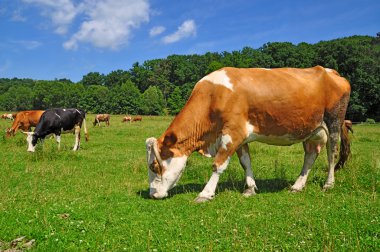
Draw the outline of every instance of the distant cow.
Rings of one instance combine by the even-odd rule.
[[[110,124],[110,115],[108,114],[99,114],[95,116],[95,119],[93,123],[94,127],[97,123],[98,125],[99,126],[100,126],[100,122],[105,122],[108,127]]]
[[[13,121],[17,114],[16,113],[12,114],[10,113],[8,114],[4,114],[0,117],[3,119],[9,119]]]
[[[63,133],[74,132],[76,137],[75,144],[73,150],[74,151],[78,150],[80,146],[80,131],[83,123],[86,140],[88,142],[88,134],[86,126],[85,113],[83,110],[74,108],[70,109],[64,109],[59,108],[55,109],[50,109],[45,111],[42,115],[40,121],[35,128],[34,132],[24,132],[28,135],[27,137],[28,147],[28,151],[34,152],[38,139],[44,140],[47,135],[53,134],[56,136],[56,140],[58,144],[58,149],[60,149],[61,134]]]
[[[122,118],[122,122],[131,122],[132,121],[132,117],[128,116],[126,116]]]
[[[350,130],[353,134],[354,132],[353,131],[352,124],[353,124],[351,120],[344,120],[344,123],[348,130]]]
[[[334,70],[317,66],[312,68],[301,69],[291,68],[264,69],[256,68],[233,68],[227,67],[211,73],[203,78],[196,84],[188,101],[163,134],[157,139],[152,137],[146,140],[147,160],[149,176],[150,196],[157,199],[168,196],[168,190],[174,187],[183,173],[187,160],[191,153],[201,151],[206,155],[214,158],[211,177],[195,201],[202,202],[213,199],[220,175],[226,170],[232,155],[236,152],[240,162],[245,171],[245,180],[247,187],[243,196],[253,196],[257,189],[252,170],[248,143],[253,141],[282,146],[303,143],[304,153],[304,164],[299,176],[290,189],[294,192],[301,191],[305,186],[310,170],[322,148],[327,144],[328,174],[323,189],[326,190],[334,186],[334,171],[344,165],[350,154],[350,144],[347,125],[344,121],[351,90],[349,82]],[[337,153],[339,137],[341,141],[339,159],[336,164],[335,155]]]
[[[141,116],[137,116],[133,118],[132,121],[133,122],[142,121],[142,117]]]
[[[20,129],[23,131],[30,131],[31,127],[35,127],[38,123],[42,114],[43,114],[44,110],[29,110],[25,111],[21,111],[17,113],[13,123],[11,127],[6,130],[6,137],[14,136],[18,129]]]

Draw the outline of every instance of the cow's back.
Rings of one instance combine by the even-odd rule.
[[[301,138],[307,135],[322,123],[325,112],[339,101],[340,97],[350,90],[348,82],[334,71],[318,66],[313,68],[301,69],[289,68],[267,69],[252,68],[248,69],[230,68],[224,68],[208,75],[198,82],[194,89],[187,105],[192,110],[197,109],[196,104],[204,109],[204,114],[211,114],[210,118],[217,118],[222,121],[231,120],[241,121],[236,123],[242,125],[247,122],[254,127],[254,132],[258,134],[279,136],[291,134]]]

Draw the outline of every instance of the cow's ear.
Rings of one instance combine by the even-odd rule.
[[[177,138],[175,134],[173,133],[169,133],[171,134],[166,135],[164,139],[164,145],[170,147],[176,143],[177,142]]]

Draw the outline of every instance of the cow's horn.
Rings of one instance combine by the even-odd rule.
[[[164,166],[163,167],[163,162],[159,152],[158,151],[157,139],[154,139],[153,144],[153,151],[156,158],[161,168],[161,170]]]

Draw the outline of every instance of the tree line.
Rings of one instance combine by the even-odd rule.
[[[115,70],[106,75],[98,72],[91,72],[83,76],[82,80],[76,83],[68,79],[42,80],[0,78],[0,110],[13,111],[59,107],[77,107],[93,113],[131,114],[154,115],[175,115],[180,111],[189,97],[196,82],[209,73],[226,66],[247,68],[252,67],[274,68],[283,67],[290,67],[305,68],[319,65],[337,70],[340,74],[350,81],[352,89],[347,118],[356,121],[363,121],[370,118],[380,122],[380,32],[376,37],[368,36],[355,36],[319,42],[315,44],[301,43],[295,45],[288,42],[280,42],[268,43],[257,49],[245,47],[238,51],[226,52],[209,52],[203,55],[172,55],[162,59],[148,60],[142,63],[135,62],[129,70]]]

